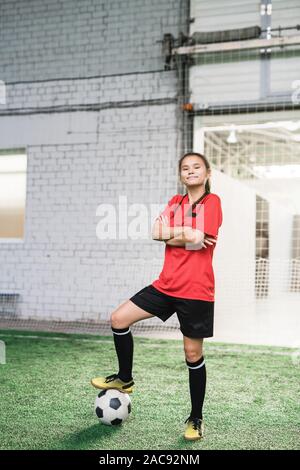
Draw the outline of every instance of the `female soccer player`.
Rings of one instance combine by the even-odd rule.
[[[210,192],[210,184],[211,168],[205,156],[199,153],[189,152],[182,156],[177,164],[180,180],[187,187],[187,192],[184,196],[177,194],[170,199],[165,209],[155,221],[152,230],[152,239],[166,242],[165,257],[163,268],[158,278],[120,305],[111,315],[111,325],[119,366],[119,372],[105,377],[94,378],[91,382],[94,387],[102,389],[115,388],[125,393],[132,393],[134,383],[132,375],[133,355],[133,338],[129,327],[135,322],[156,316],[164,322],[176,311],[183,337],[186,364],[189,370],[189,381],[191,404],[191,412],[185,423],[187,423],[184,436],[188,440],[202,439],[204,429],[202,411],[206,386],[206,371],[203,353],[203,339],[213,336],[214,302],[214,276],[212,264],[213,254],[218,234],[218,230],[222,222],[222,212],[220,199],[217,195]]]

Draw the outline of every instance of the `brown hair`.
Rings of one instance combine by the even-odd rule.
[[[199,153],[195,152],[187,152],[189,153],[185,153],[180,159],[178,163],[178,167],[179,177],[180,177],[182,161],[183,161],[185,157],[190,156],[197,156],[201,158],[204,163],[207,170],[210,170],[211,168],[209,163],[206,157],[203,155]],[[209,193],[210,193],[211,188],[210,187],[210,182],[208,178],[205,184],[205,191]]]

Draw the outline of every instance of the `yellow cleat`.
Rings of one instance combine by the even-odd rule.
[[[196,440],[200,439],[204,437],[204,427],[203,420],[199,418],[192,418],[190,417],[184,422],[187,423],[184,436],[186,440]]]
[[[101,389],[116,389],[124,393],[128,393],[128,394],[133,392],[133,388],[134,382],[133,380],[126,382],[122,381],[118,376],[118,374],[112,374],[112,375],[105,377],[100,377],[94,378],[91,380],[91,384],[96,388]]]

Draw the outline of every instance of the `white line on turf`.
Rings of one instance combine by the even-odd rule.
[[[219,351],[224,353],[229,352],[244,354],[264,354],[273,355],[290,356],[296,348],[291,348],[290,351],[276,351],[256,349],[254,345],[251,350],[243,349],[237,347],[233,348],[211,345],[213,344],[209,344],[208,349],[214,351]],[[88,343],[107,343],[112,341],[110,337],[106,340],[102,340],[100,339],[94,340],[86,338],[70,338],[45,336],[31,335],[9,334],[0,334],[0,338],[3,337],[7,337],[27,339],[40,339],[44,340],[65,341],[90,342]],[[156,343],[153,342],[149,343],[143,343],[143,347],[161,346],[161,343]],[[182,345],[168,344],[168,348],[172,347],[175,349],[182,349]]]

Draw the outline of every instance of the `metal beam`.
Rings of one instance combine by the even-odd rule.
[[[184,55],[199,54],[215,52],[224,52],[237,50],[256,49],[276,47],[280,47],[300,44],[300,35],[293,36],[285,37],[280,37],[268,39],[265,38],[261,39],[255,39],[239,41],[233,41],[227,42],[206,44],[200,45],[188,46],[184,46],[172,49],[172,55]]]

